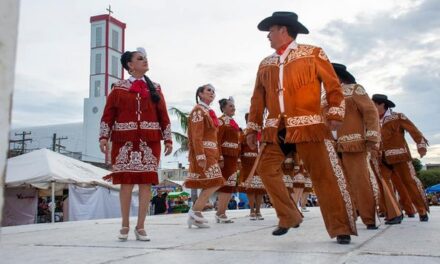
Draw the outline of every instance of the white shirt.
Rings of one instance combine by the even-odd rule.
[[[284,94],[283,80],[284,76],[283,74],[284,62],[286,58],[290,51],[290,50],[295,49],[299,46],[296,42],[297,41],[292,41],[283,53],[282,55],[279,55],[275,53],[279,58],[279,73],[278,92],[278,96],[280,108],[280,113],[283,114],[285,110],[284,103],[284,99],[283,92]]]
[[[132,83],[137,80],[141,80],[145,82],[146,84],[146,81],[143,75],[140,79],[136,79],[135,77],[131,76],[127,79]]]

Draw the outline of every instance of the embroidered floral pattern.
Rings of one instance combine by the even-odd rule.
[[[127,89],[131,87],[132,84],[131,83],[129,80],[121,80],[119,81],[115,83],[114,82],[114,87],[118,87],[127,88]]]
[[[399,155],[407,153],[407,150],[404,148],[400,148],[398,149],[394,149],[386,150],[385,152],[385,156],[390,156]]]
[[[113,169],[115,172],[124,171],[134,171],[153,172],[157,172],[158,166],[158,162],[157,158],[153,155],[152,150],[147,144],[146,142],[141,141],[139,148],[140,151],[132,151],[133,147],[133,143],[129,141],[125,143],[125,145],[121,147],[118,154],[116,158],[115,164],[113,165]]]
[[[366,137],[380,137],[380,135],[378,131],[368,130],[366,132]]]
[[[361,95],[367,95],[367,94],[364,88],[362,88],[364,87],[360,85],[356,85],[354,91],[356,94]]]
[[[168,140],[171,141],[172,139],[171,124],[168,124],[163,132],[163,138],[164,140]]]
[[[384,124],[391,121],[399,119],[399,118],[398,114],[394,113],[393,113],[390,115],[385,117],[383,121],[383,125]]]
[[[200,178],[201,175],[197,173],[189,172],[188,171],[187,178],[190,179],[196,179]]]
[[[276,118],[270,118],[266,119],[265,123],[265,127],[278,127],[278,121],[280,121]]]
[[[305,179],[304,186],[306,188],[312,188],[313,184],[312,186],[312,181],[310,177],[306,177]]]
[[[293,181],[291,176],[287,175],[283,175],[283,181],[286,187],[289,188],[293,188]]]
[[[222,145],[222,147],[231,148],[238,149],[238,145],[239,146],[237,143],[229,142],[223,142]]]
[[[338,157],[331,141],[326,139],[324,142],[326,146],[328,153],[329,159],[332,166],[334,175],[337,179],[337,183],[339,187],[340,192],[345,203],[346,210],[352,232],[356,230],[356,227],[354,217],[354,210],[350,195],[347,189],[347,184],[344,176],[343,171],[338,161]]]
[[[205,171],[205,175],[209,178],[213,178],[222,177],[221,170],[218,164],[216,163],[215,163]]]
[[[140,123],[140,127],[141,129],[152,130],[160,130],[160,126],[159,122],[151,122],[143,121],[141,122]]]
[[[203,154],[199,155],[196,155],[196,160],[198,161],[202,160],[206,160],[206,156]]]
[[[201,110],[199,109],[195,110],[192,114],[191,120],[195,123],[203,121],[203,115]]]
[[[347,134],[349,135],[345,135],[338,138],[338,142],[342,142],[340,143],[347,142],[363,140],[362,135],[360,134]]]
[[[376,204],[376,206],[379,206],[380,201],[379,192],[379,187],[373,170],[370,163],[371,157],[371,156],[370,152],[367,152],[367,166],[369,174],[370,183],[372,188],[373,193]]]
[[[226,180],[225,186],[228,186],[235,187],[237,183],[237,174],[236,172],[234,173],[228,177],[227,182]]]
[[[329,61],[329,60],[326,54],[323,49],[320,49],[320,51],[318,55],[322,60]]]
[[[345,100],[343,100],[340,105],[339,107],[330,107],[327,114],[330,115],[337,115],[342,117],[342,119],[345,115]]]
[[[294,49],[291,50],[287,58],[287,64],[292,61],[305,57],[312,56],[313,52],[315,48],[314,46],[306,45],[299,45],[298,48]]]
[[[297,173],[293,178],[293,183],[305,183],[305,176],[301,173]]]
[[[107,139],[110,135],[110,130],[109,125],[105,122],[101,122],[100,125],[100,137],[107,137]]]
[[[137,124],[136,122],[132,122],[122,123],[115,122],[113,126],[113,130],[116,131],[125,131],[136,130],[137,128]]]
[[[252,122],[248,122],[247,127],[248,129],[253,130],[258,132],[261,131],[261,126],[260,126],[257,124]]]
[[[264,189],[264,186],[260,176],[256,175],[254,175],[251,180],[249,184],[245,187],[252,189]]]
[[[215,149],[217,149],[217,143],[212,141],[203,141],[202,143],[204,148]]]
[[[258,154],[254,152],[245,152],[241,155],[244,157],[256,158]]]
[[[412,161],[408,161],[407,163],[410,173],[410,174],[412,178],[416,183],[418,189],[421,196],[424,201],[426,209],[427,208],[429,208],[428,203],[426,199],[426,196],[424,191],[423,186],[418,177],[417,179],[416,173],[414,167],[412,163]],[[429,209],[428,210],[429,212]]]
[[[354,87],[354,85],[352,84],[346,84],[342,85],[342,87],[343,93],[345,97],[349,97],[353,95]]]
[[[287,118],[287,127],[295,127],[308,125],[312,125],[316,124],[323,123],[323,120],[321,116],[319,115],[309,115],[307,116],[301,116],[291,117]]]
[[[279,58],[277,57],[279,56],[270,55],[272,56],[267,57],[261,62],[260,67],[274,65],[278,65]]]

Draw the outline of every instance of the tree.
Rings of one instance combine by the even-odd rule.
[[[440,169],[433,169],[431,170],[424,170],[419,172],[418,177],[421,181],[425,189],[426,188],[440,183]]]
[[[183,153],[187,152],[189,150],[188,145],[188,138],[187,134],[188,126],[188,119],[189,113],[181,111],[180,109],[173,107],[172,106],[169,110],[173,115],[177,116],[178,119],[183,133],[173,131],[172,133],[176,141],[176,142],[180,144],[180,148],[175,151],[173,155],[176,157]]]
[[[418,158],[413,158],[412,161],[412,163],[414,167],[417,174],[422,170],[423,166],[421,162]]]

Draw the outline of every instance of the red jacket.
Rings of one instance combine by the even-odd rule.
[[[165,140],[165,143],[172,143],[171,128],[170,122],[164,97],[161,91],[159,84],[154,84],[157,91],[160,97],[159,103],[154,103],[151,99],[149,91],[147,97],[142,98],[139,93],[129,92],[131,85],[130,80],[123,80],[116,83],[114,87],[108,96],[101,121],[100,130],[100,139],[104,138],[106,139],[111,138],[111,141],[117,142],[134,141],[138,140],[149,141],[156,141]]]

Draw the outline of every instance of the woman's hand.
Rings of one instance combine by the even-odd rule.
[[[172,143],[167,143],[165,144],[165,148],[164,152],[165,156],[169,156],[167,155],[171,154],[172,150],[173,150]]]
[[[109,150],[108,140],[103,138],[104,139],[102,139],[99,141],[100,147],[101,152],[105,154],[107,154],[108,148]]]

